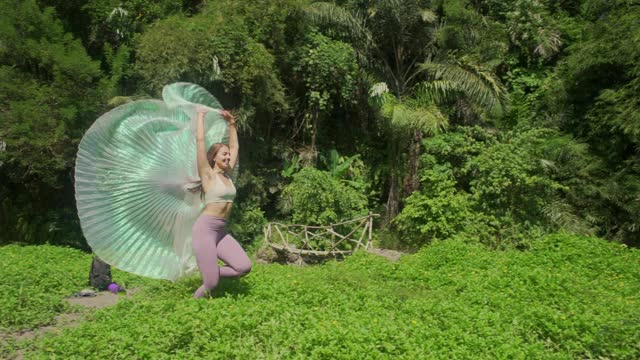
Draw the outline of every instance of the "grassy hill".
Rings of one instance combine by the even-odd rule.
[[[223,281],[215,297],[200,301],[190,298],[200,281],[197,276],[174,283],[146,279],[115,271],[114,280],[138,291],[132,298],[122,297],[116,306],[93,311],[85,311],[79,326],[59,329],[31,339],[16,339],[17,332],[52,323],[58,313],[78,311],[62,300],[86,285],[91,256],[72,249],[47,246],[22,247],[13,245],[0,248],[0,357],[49,358],[219,358],[223,359],[328,358],[360,359],[365,358],[522,358],[566,359],[571,358],[639,358],[640,351],[640,251],[598,239],[561,235],[553,235],[538,240],[530,251],[492,251],[481,246],[452,241],[435,243],[394,263],[375,255],[360,252],[344,261],[309,267],[290,267],[278,265],[256,265],[250,274],[241,280]]]

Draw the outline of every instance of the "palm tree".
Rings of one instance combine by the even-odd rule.
[[[386,219],[390,221],[399,213],[401,197],[415,191],[419,184],[417,177],[418,161],[422,137],[426,134],[433,134],[448,128],[449,120],[441,111],[441,106],[452,101],[458,102],[458,107],[467,107],[472,113],[483,112],[498,113],[502,111],[506,102],[505,91],[496,76],[481,66],[464,57],[443,56],[448,52],[437,44],[436,37],[440,22],[436,13],[427,7],[428,1],[412,0],[374,0],[366,9],[347,9],[331,3],[319,2],[311,4],[307,9],[308,17],[317,25],[331,28],[333,32],[348,38],[356,51],[361,65],[380,82],[373,86],[369,93],[373,104],[379,106],[389,134],[389,166],[390,172]],[[398,163],[401,155],[408,153],[407,165]],[[402,195],[400,184],[403,172],[406,173]]]

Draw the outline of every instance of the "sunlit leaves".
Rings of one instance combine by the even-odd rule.
[[[353,100],[358,70],[358,66],[353,48],[348,44],[328,38],[320,33],[310,33],[305,44],[297,51],[294,70],[301,79],[306,90],[307,106],[320,112],[329,112],[336,106],[348,104]]]
[[[293,181],[283,191],[280,202],[281,211],[285,214],[291,214],[291,218],[294,223],[310,225],[324,225],[350,219],[366,213],[367,200],[365,195],[352,187],[341,182],[328,172],[306,167],[293,176]]]
[[[432,101],[428,98],[417,97],[415,98],[408,98],[403,101],[388,93],[382,95],[380,99],[382,106],[381,110],[385,118],[389,119],[389,124],[391,131],[395,131],[407,134],[416,129],[423,131],[429,134],[435,134],[439,133],[448,127],[448,119]]]
[[[157,91],[166,84],[176,81],[189,81],[211,87],[215,83],[223,82],[225,91],[234,94],[238,103],[244,100],[266,111],[274,112],[286,108],[283,87],[274,68],[274,57],[265,48],[250,37],[246,27],[239,18],[208,17],[203,15],[196,17],[175,16],[154,24],[149,31],[141,36],[137,48],[137,66],[146,86],[153,91]]]
[[[200,280],[198,275],[177,283],[143,279],[116,272],[113,278],[139,290],[129,299],[121,295],[116,306],[86,313],[76,327],[54,331],[43,337],[0,347],[0,357],[9,358],[16,356],[11,351],[21,347],[24,358],[78,357],[102,359],[111,357],[186,358],[360,358],[363,354],[376,358],[447,358],[454,354],[461,358],[603,358],[632,359],[638,357],[637,336],[640,331],[638,306],[640,287],[638,280],[640,255],[637,251],[597,239],[562,235],[553,235],[538,239],[530,251],[492,251],[481,246],[456,240],[436,242],[413,255],[404,255],[397,264],[367,252],[359,252],[343,261],[304,267],[256,264],[250,274],[241,279],[224,280],[211,300],[194,300],[190,298]],[[0,250],[0,275],[3,293],[3,318],[25,323],[35,315],[54,314],[69,308],[51,310],[51,306],[81,285],[90,257],[67,249],[8,247]],[[20,292],[28,299],[22,312],[8,299]],[[53,260],[42,265],[43,257]]]
[[[494,115],[499,115],[503,114],[507,103],[507,94],[506,90],[496,75],[480,66],[458,62],[445,63],[425,62],[420,66],[423,70],[428,72],[430,77],[437,81],[421,83],[423,93],[437,101],[441,101],[452,98],[457,94],[462,94],[474,104],[483,110]]]

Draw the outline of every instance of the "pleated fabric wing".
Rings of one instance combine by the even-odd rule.
[[[228,124],[219,114],[221,107],[218,101],[202,87],[187,83],[174,83],[163,88],[163,100],[144,100],[132,102],[113,109],[96,120],[80,142],[75,171],[75,190],[78,213],[85,238],[95,253],[104,261],[119,269],[147,277],[174,280],[197,269],[191,246],[191,227],[204,207],[199,194],[189,191],[198,179],[196,160],[195,117],[198,105],[210,108],[205,118],[206,146],[219,142],[228,143]]]

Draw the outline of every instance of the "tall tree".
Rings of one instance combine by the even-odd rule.
[[[433,134],[447,127],[448,119],[438,106],[458,96],[463,96],[472,104],[490,111],[500,111],[504,105],[505,92],[497,78],[481,67],[463,63],[460,59],[453,61],[446,55],[447,49],[437,46],[438,15],[429,7],[430,1],[410,0],[379,0],[360,6],[341,7],[331,3],[320,2],[311,4],[307,10],[310,19],[334,36],[348,38],[355,48],[362,66],[372,73],[379,83],[371,92],[375,103],[382,106],[389,140],[389,184],[386,219],[390,220],[398,214],[402,198],[416,189],[419,183],[417,179],[418,158],[423,133]],[[405,174],[404,194],[400,193],[403,174]],[[398,161],[408,153],[407,163]],[[392,96],[383,96],[386,92]]]
[[[79,41],[66,31],[53,8],[41,9],[35,0],[16,1],[2,0],[0,4],[3,10],[0,14],[0,118],[0,140],[6,148],[0,154],[0,190],[3,194],[0,207],[3,231],[0,235],[0,240],[39,241],[43,242],[56,235],[58,220],[72,208],[71,173],[77,142],[101,108],[102,95],[107,89],[98,63],[90,59]],[[78,227],[68,232],[77,234]]]
[[[587,26],[580,41],[568,47],[569,54],[560,64],[556,72],[557,79],[547,94],[547,100],[539,104],[540,114],[547,114],[551,108],[558,113],[551,115],[558,120],[555,125],[588,143],[590,152],[603,161],[603,166],[593,171],[588,185],[580,187],[580,198],[586,199],[593,210],[589,220],[601,229],[600,235],[637,245],[640,232],[640,157],[638,150],[640,146],[640,59],[640,25],[637,20],[640,16],[640,6],[631,2],[620,1],[604,7],[599,6],[595,9],[585,6],[586,16],[597,9],[597,14],[607,13]],[[589,0],[585,5],[602,5]]]

